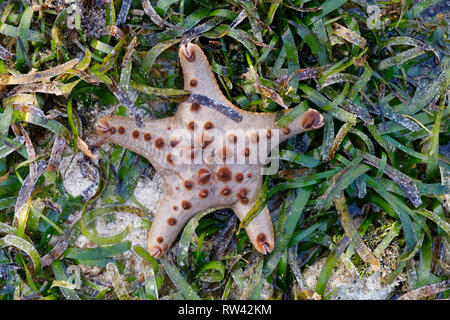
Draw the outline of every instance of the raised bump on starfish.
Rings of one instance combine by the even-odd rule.
[[[275,114],[250,112],[242,110],[233,105],[221,92],[206,57],[198,45],[190,44],[180,46],[179,53],[183,73],[185,89],[193,93],[189,98],[179,105],[175,115],[161,120],[146,120],[143,127],[137,127],[135,121],[128,118],[116,116],[105,117],[99,120],[97,128],[98,134],[147,158],[159,173],[164,183],[164,193],[155,214],[148,240],[148,249],[151,255],[159,257],[168,249],[184,226],[194,215],[208,208],[232,208],[238,217],[242,220],[255,203],[262,186],[261,171],[269,153],[280,142],[292,136],[305,131],[317,129],[323,126],[323,117],[317,110],[309,109],[286,128],[279,128],[274,125]],[[275,242],[269,211],[266,206],[257,217],[253,219],[246,228],[250,241],[259,252],[266,254],[272,252]]]

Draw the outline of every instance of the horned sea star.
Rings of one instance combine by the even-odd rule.
[[[241,221],[256,202],[262,187],[262,178],[261,171],[270,151],[282,141],[301,132],[320,128],[323,124],[323,117],[317,110],[309,109],[287,127],[280,129],[274,125],[275,113],[259,113],[245,111],[234,106],[221,92],[206,56],[198,45],[189,43],[180,47],[179,55],[184,77],[184,88],[192,93],[189,98],[179,104],[174,116],[157,120],[146,120],[143,127],[138,127],[133,119],[119,116],[110,116],[101,118],[97,125],[97,133],[112,142],[120,145],[145,157],[150,161],[162,178],[164,185],[164,193],[155,214],[148,239],[148,250],[152,256],[159,257],[169,248],[185,224],[196,214],[209,208],[232,208]],[[267,205],[246,227],[247,234],[255,248],[263,254],[271,253],[275,242],[273,228]]]

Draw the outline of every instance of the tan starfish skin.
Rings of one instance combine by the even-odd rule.
[[[208,61],[202,50],[197,45],[190,43],[179,48],[179,55],[184,77],[184,88],[193,94],[179,106],[174,116],[158,120],[146,120],[143,127],[138,127],[133,119],[119,116],[102,117],[97,124],[97,133],[113,143],[118,144],[147,158],[155,168],[163,180],[165,190],[154,217],[148,240],[148,250],[153,257],[160,257],[169,248],[186,223],[198,213],[209,208],[232,208],[241,221],[255,203],[263,185],[261,171],[270,151],[285,139],[302,132],[323,127],[323,117],[317,110],[309,109],[286,128],[280,129],[274,125],[275,113],[260,113],[244,111],[236,107],[222,94]],[[246,227],[246,231],[253,245],[260,253],[267,254],[273,250],[275,242],[274,233],[269,211],[266,206],[257,217]]]

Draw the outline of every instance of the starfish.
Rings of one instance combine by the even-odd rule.
[[[184,78],[184,89],[190,92],[190,96],[179,105],[174,116],[156,120],[144,120],[143,125],[137,125],[133,119],[114,115],[101,118],[97,125],[97,133],[111,142],[122,146],[147,158],[162,178],[164,186],[164,192],[155,213],[147,242],[149,254],[157,258],[163,255],[174,241],[186,223],[197,214],[207,209],[232,208],[241,221],[254,205],[262,189],[262,173],[271,151],[282,141],[302,132],[323,127],[323,117],[317,110],[309,109],[285,128],[278,128],[274,123],[276,113],[262,113],[245,111],[233,105],[223,94],[220,89],[207,59],[200,47],[192,43],[180,45],[179,56]],[[245,228],[252,245],[262,254],[269,254],[274,248],[275,238],[269,210],[266,206]]]

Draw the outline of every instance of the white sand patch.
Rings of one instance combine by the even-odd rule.
[[[147,249],[147,240],[149,229],[142,227],[142,217],[135,214],[124,212],[116,212],[114,216],[109,218],[104,216],[96,220],[96,230],[100,236],[112,236],[121,232],[130,224],[131,230],[124,240],[129,240],[132,248],[138,245]],[[143,177],[139,180],[134,192],[135,198],[144,206],[149,210],[147,219],[151,220],[161,198],[163,191],[162,179],[155,173],[151,178]],[[131,249],[124,253],[114,258],[125,265],[123,276],[133,276],[142,281],[144,279],[144,275],[149,273],[150,264],[143,259]],[[95,267],[84,266],[82,269],[83,273],[90,278],[104,285],[108,285],[109,281],[103,269]],[[75,242],[75,246],[83,248],[90,247],[96,247],[96,245],[91,243],[81,234]],[[105,205],[100,199],[96,204],[96,209]],[[128,199],[126,205],[135,207],[137,205]]]
[[[99,177],[97,169],[85,159],[84,153],[79,152],[73,157],[72,155],[63,157],[60,166],[60,172],[62,177],[64,189],[70,194],[75,197],[82,195],[84,199],[89,199],[95,194],[99,181]]]
[[[149,210],[152,214],[155,212],[161,198],[164,190],[163,183],[158,173],[156,173],[150,178],[144,177],[139,180],[137,185],[134,191],[134,195],[139,202]]]

